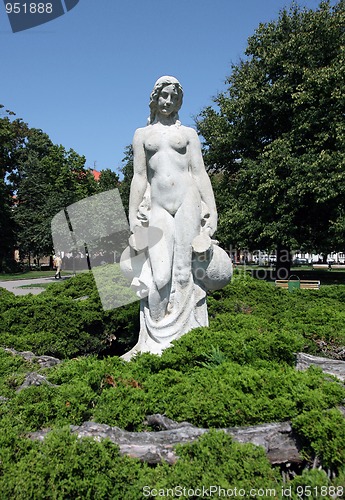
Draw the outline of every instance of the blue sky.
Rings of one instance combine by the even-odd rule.
[[[0,28],[1,62],[0,103],[15,113],[32,127],[40,128],[49,135],[53,142],[75,150],[86,157],[86,166],[100,170],[107,168],[117,171],[121,165],[125,147],[131,143],[135,129],[145,125],[148,114],[149,95],[157,78],[165,74],[173,75],[179,79],[184,89],[184,103],[179,117],[184,125],[194,126],[193,116],[197,115],[203,107],[212,104],[212,96],[225,89],[224,80],[230,73],[231,63],[237,63],[244,54],[248,38],[261,23],[276,19],[280,10],[291,3],[286,0],[81,0],[76,6],[63,16],[43,25],[22,32],[12,33],[3,2],[0,3]],[[299,5],[317,9],[319,0],[300,0]]]

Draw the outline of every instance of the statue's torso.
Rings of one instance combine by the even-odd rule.
[[[152,206],[158,204],[174,215],[183,202],[186,193],[190,187],[194,182],[190,172],[190,165],[188,147],[188,134],[186,128],[182,126],[164,126],[160,124],[156,124],[146,128],[144,136],[144,146],[146,154],[148,180],[151,186],[151,200]]]

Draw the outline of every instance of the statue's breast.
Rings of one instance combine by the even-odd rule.
[[[172,149],[181,154],[185,154],[187,147],[187,141],[185,137],[181,132],[177,131],[175,127],[166,127],[166,130],[162,129],[157,131],[153,131],[149,134],[147,136],[144,143],[146,151],[151,155],[159,151]]]

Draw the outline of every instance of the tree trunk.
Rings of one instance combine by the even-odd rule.
[[[297,353],[297,359],[296,370],[304,370],[308,369],[312,365],[320,368],[323,372],[334,376],[343,381],[345,381],[345,362],[341,360],[338,360],[321,357],[318,357],[303,353]]]
[[[179,424],[159,414],[147,417],[147,423],[165,429],[157,432],[128,432],[116,427],[111,427],[105,424],[98,424],[94,422],[85,422],[80,426],[71,426],[71,431],[81,438],[89,437],[97,439],[107,438],[119,446],[121,454],[133,457],[147,463],[154,464],[164,461],[170,464],[176,463],[178,456],[175,451],[175,445],[193,442],[208,431],[208,429],[198,428],[186,422]],[[299,447],[292,430],[289,422],[264,424],[256,426],[219,429],[232,436],[234,440],[243,443],[251,443],[264,447],[269,461],[273,464],[301,464],[303,460],[299,453]],[[50,429],[45,429],[40,431],[29,433],[28,437],[35,440],[43,440]]]
[[[282,245],[278,245],[276,250],[277,254],[276,271],[276,279],[283,280],[288,279],[291,273],[291,252],[290,248]]]

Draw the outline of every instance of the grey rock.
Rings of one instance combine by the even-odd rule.
[[[39,356],[35,355],[33,352],[29,351],[17,351],[14,349],[8,348],[4,348],[4,351],[10,353],[14,355],[20,356],[27,361],[32,362],[37,362],[40,366],[42,368],[50,368],[60,363],[62,361],[57,358],[50,356],[43,355]]]
[[[27,373],[25,380],[22,385],[17,388],[15,392],[21,392],[22,390],[31,386],[39,386],[45,384],[51,386],[56,386],[48,381],[45,377],[41,375],[36,372],[32,372],[28,374]]]

